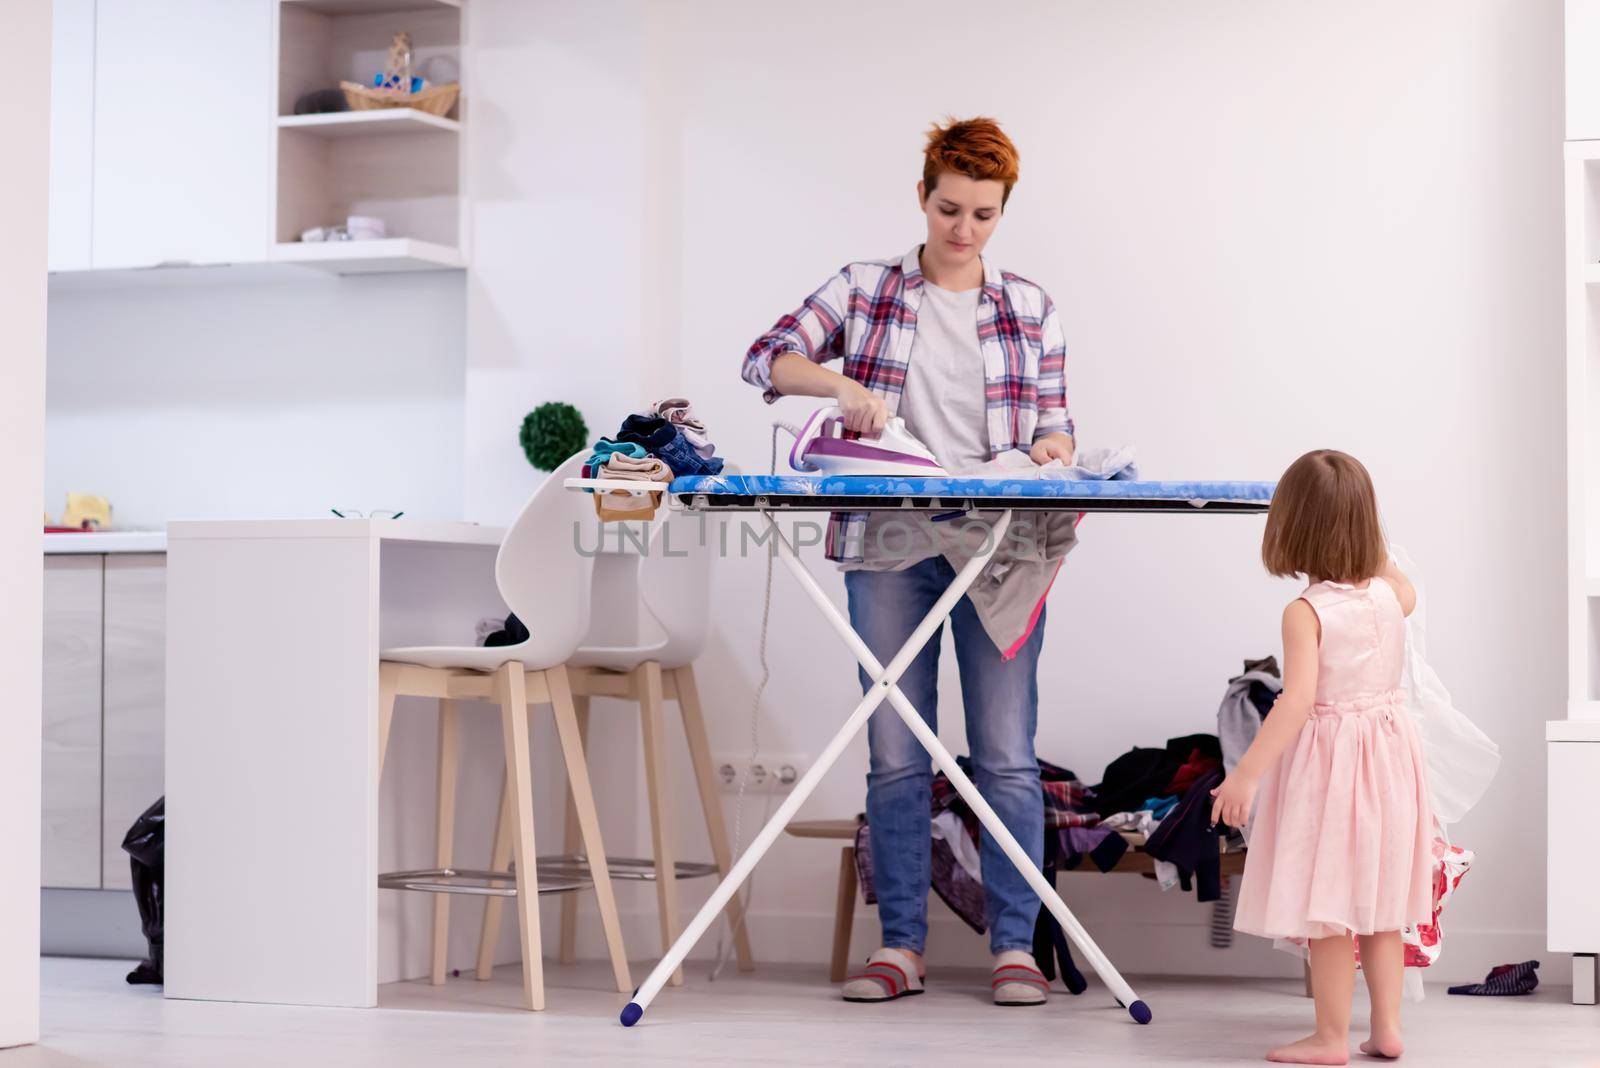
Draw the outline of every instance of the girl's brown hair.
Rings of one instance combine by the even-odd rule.
[[[1370,475],[1358,459],[1334,450],[1316,450],[1301,457],[1292,464],[1279,481],[1270,506],[1262,546],[1262,560],[1269,573],[1282,578],[1302,574],[1313,580],[1358,583],[1381,574],[1388,558]]]
[[[985,116],[933,125],[927,135],[923,181],[926,192],[932,194],[940,174],[947,171],[962,174],[976,181],[997,180],[1003,183],[1002,209],[1019,177],[1019,157],[1015,146],[994,119]]]

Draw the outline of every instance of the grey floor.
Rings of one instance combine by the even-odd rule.
[[[423,983],[386,986],[376,1010],[315,1009],[163,1000],[158,991],[124,985],[125,962],[47,959],[43,963],[43,1042],[39,1045],[0,1053],[0,1068],[101,1065],[142,1066],[372,1065],[390,1068],[524,1064],[621,1064],[936,1065],[1053,1059],[1065,1065],[1216,1065],[1257,1063],[1265,1048],[1308,1030],[1311,1009],[1294,982],[1263,980],[1142,979],[1134,985],[1155,1010],[1155,1023],[1141,1029],[1096,986],[1077,999],[1059,993],[1043,1008],[998,1009],[987,1003],[986,973],[943,972],[925,995],[884,1006],[842,1004],[816,966],[773,966],[707,983],[703,964],[691,967],[685,988],[664,992],[637,1028],[621,1029],[615,1016],[624,999],[606,987],[607,970],[598,965],[548,968],[548,1010],[538,1015],[514,1010],[521,983],[516,968],[502,968],[490,984],[459,978],[440,990]],[[1569,1005],[1567,987],[1544,987],[1528,998],[1453,998],[1431,988],[1426,1003],[1408,1007],[1408,1066],[1600,1066],[1600,1007]]]

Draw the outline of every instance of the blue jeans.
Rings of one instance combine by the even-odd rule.
[[[1043,851],[1043,799],[1034,747],[1037,716],[1037,666],[1045,622],[1043,611],[1032,634],[1015,658],[1007,662],[983,628],[970,599],[963,597],[950,617],[960,675],[968,739],[977,788],[1039,868]],[[931,877],[930,802],[932,773],[930,757],[886,700],[869,721],[870,768],[867,779],[867,806],[883,946],[923,952],[927,934],[927,898]],[[887,664],[956,575],[942,555],[897,572],[852,571],[845,574],[851,624],[880,661]],[[985,829],[980,836],[980,860],[992,952],[1031,949],[1040,900]],[[899,687],[930,726],[937,732],[937,682],[942,626],[899,679]],[[859,673],[864,691],[872,684],[864,670]]]

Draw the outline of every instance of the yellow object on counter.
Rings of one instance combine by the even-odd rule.
[[[67,507],[61,518],[60,526],[96,530],[109,528],[111,524],[112,510],[109,501],[105,498],[89,494],[68,492],[67,497]]]

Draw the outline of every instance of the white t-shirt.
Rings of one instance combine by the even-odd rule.
[[[990,458],[985,396],[985,372],[977,331],[977,309],[982,290],[950,291],[925,281],[905,381],[897,411],[912,434],[929,447],[942,466],[952,473],[987,462]]]

